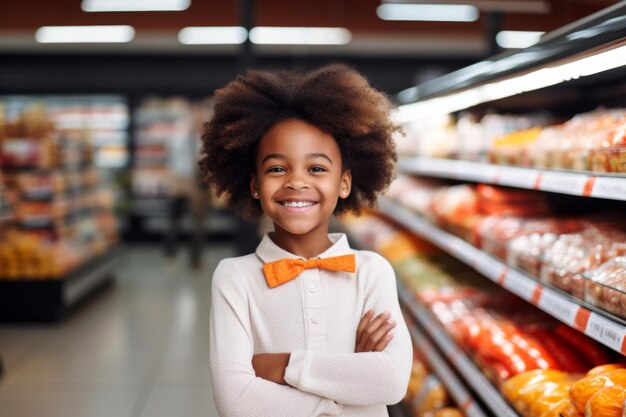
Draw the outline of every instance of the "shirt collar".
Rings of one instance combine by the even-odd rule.
[[[265,263],[285,258],[302,258],[283,249],[277,246],[266,233],[256,250],[256,255]],[[321,258],[344,255],[352,252],[346,236],[344,233],[332,233],[327,235],[332,243],[332,246],[317,256]]]

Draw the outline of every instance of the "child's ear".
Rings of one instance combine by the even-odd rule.
[[[251,177],[250,186],[250,191],[254,199],[259,199],[259,191],[258,182],[256,177],[257,176],[253,174]]]
[[[351,190],[351,186],[352,180],[351,172],[348,168],[342,175],[339,192],[340,198],[346,199],[350,194]]]

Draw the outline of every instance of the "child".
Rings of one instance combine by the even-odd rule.
[[[205,131],[200,165],[206,179],[216,185],[217,192],[225,194],[228,207],[252,220],[264,213],[273,221],[274,231],[263,238],[254,254],[221,261],[213,275],[210,326],[210,363],[215,402],[221,417],[388,416],[385,404],[398,403],[405,395],[412,362],[412,344],[399,307],[394,273],[388,262],[376,253],[351,249],[344,234],[327,234],[331,215],[374,205],[379,192],[386,188],[394,176],[395,148],[391,135],[397,128],[389,121],[389,103],[383,95],[371,88],[363,77],[345,66],[334,65],[304,75],[250,71],[216,92],[215,112]]]

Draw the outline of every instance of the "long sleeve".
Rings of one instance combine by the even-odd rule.
[[[292,386],[304,391],[337,401],[342,404],[353,405],[394,404],[400,401],[406,393],[410,373],[412,357],[412,346],[408,330],[401,313],[397,293],[395,275],[391,266],[385,259],[373,253],[371,263],[375,266],[368,270],[368,284],[365,311],[372,307],[377,314],[389,310],[393,319],[397,321],[392,341],[383,352],[355,353],[342,353],[307,350],[292,352],[289,364],[286,371],[285,380]]]
[[[251,362],[253,355],[253,347],[250,318],[245,290],[238,282],[232,267],[225,266],[223,261],[215,271],[212,286],[210,321],[210,364],[215,403],[219,414],[224,417],[275,417],[279,416],[302,417],[330,416],[340,414],[343,407],[331,400],[287,386],[279,385],[256,377]]]

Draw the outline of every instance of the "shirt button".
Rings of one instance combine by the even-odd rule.
[[[320,317],[316,315],[315,315],[311,317],[311,322],[315,324],[319,324],[320,320]]]
[[[312,293],[315,293],[317,291],[317,287],[313,284],[310,284],[308,287],[308,291]]]

